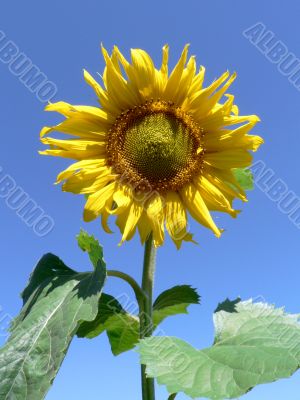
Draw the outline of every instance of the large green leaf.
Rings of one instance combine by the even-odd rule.
[[[139,349],[141,357],[141,363],[146,365],[148,376],[157,378],[158,382],[165,385],[170,393],[183,392],[193,398],[202,397],[217,400],[221,399],[236,398],[244,394],[259,384],[271,382],[283,378],[287,378],[299,368],[300,360],[300,326],[298,321],[299,315],[287,315],[283,309],[276,309],[272,306],[264,303],[254,303],[250,300],[245,302],[236,302],[235,309],[230,312],[222,310],[214,314],[214,321],[216,333],[214,346],[202,350],[198,350],[182,340],[172,337],[152,337],[141,341]]]
[[[37,288],[43,282],[57,278],[57,277],[72,276],[77,272],[68,267],[56,256],[50,253],[43,256],[36,266],[29,279],[28,285],[23,291],[21,295],[24,303],[25,304],[31,295]]]
[[[90,322],[84,322],[80,327],[77,333],[79,337],[93,338],[105,331],[108,336],[113,354],[118,355],[126,351],[133,349],[137,344],[139,340],[140,330],[139,318],[126,312],[120,303],[114,297],[107,295],[102,295],[99,304],[99,310],[98,315],[94,321]],[[187,313],[187,307],[191,304],[199,304],[199,296],[195,290],[187,285],[182,285],[170,289],[164,292],[158,297],[154,303],[153,321],[156,328],[166,317],[182,313]]]
[[[13,400],[39,400],[43,399],[53,381],[64,358],[71,341],[82,321],[93,321],[97,315],[99,301],[106,276],[105,265],[103,261],[97,263],[94,272],[78,273],[68,268],[56,256],[49,254],[41,259],[31,276],[30,282],[23,293],[24,305],[20,314],[13,323],[11,329],[11,335],[4,347],[0,349],[0,399]]]

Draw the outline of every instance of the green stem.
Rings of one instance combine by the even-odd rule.
[[[107,276],[117,277],[127,282],[132,288],[135,294],[135,295],[140,307],[143,304],[147,296],[144,291],[136,281],[129,275],[123,272],[115,270],[108,270],[107,272]]]
[[[168,398],[168,400],[174,400],[176,398],[177,394],[178,393],[173,393],[175,394],[171,394]]]
[[[153,322],[152,318],[153,308],[153,290],[155,270],[156,260],[156,250],[154,246],[152,233],[147,240],[145,244],[144,261],[143,268],[142,289],[146,296],[143,305],[140,309],[140,339],[151,336],[153,332]],[[142,393],[142,400],[155,400],[155,394],[154,379],[146,377],[146,365],[141,365]]]

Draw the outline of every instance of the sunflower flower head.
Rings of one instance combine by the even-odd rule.
[[[248,135],[259,119],[256,115],[240,116],[232,95],[225,93],[236,77],[226,72],[207,87],[203,87],[205,69],[201,67],[197,73],[195,56],[188,58],[188,46],[185,47],[178,62],[172,71],[168,72],[168,46],[163,46],[161,67],[157,70],[151,58],[144,50],[132,49],[130,63],[115,46],[110,56],[103,46],[102,51],[106,65],[102,77],[103,85],[99,84],[88,72],[84,71],[85,80],[94,89],[99,101],[99,107],[75,106],[62,102],[47,105],[46,110],[59,112],[66,118],[56,126],[43,128],[40,140],[51,148],[40,153],[74,159],[74,163],[58,175],[57,183],[63,182],[63,191],[88,195],[84,210],[84,221],[91,221],[101,216],[103,229],[111,233],[108,223],[109,216],[114,215],[122,236],[121,243],[132,238],[138,229],[143,244],[152,232],[155,246],[163,245],[165,228],[178,248],[183,241],[193,241],[193,236],[188,230],[188,214],[201,224],[210,229],[219,237],[222,231],[214,222],[210,211],[221,211],[236,217],[239,211],[232,208],[233,200],[237,198],[246,201],[246,195],[235,178],[233,170],[251,165],[252,159],[251,151],[256,151],[263,141],[259,136]],[[71,136],[66,139],[59,139],[48,136],[54,130]]]

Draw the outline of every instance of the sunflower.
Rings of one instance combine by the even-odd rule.
[[[240,116],[232,94],[224,94],[237,76],[227,71],[207,87],[203,87],[205,69],[201,66],[197,72],[195,56],[188,57],[188,45],[186,45],[178,62],[169,75],[168,68],[169,46],[163,46],[161,67],[157,70],[151,58],[143,49],[131,49],[131,63],[124,57],[118,48],[114,46],[111,56],[103,46],[102,51],[106,65],[102,77],[103,87],[85,70],[84,79],[95,90],[100,106],[76,106],[63,102],[48,105],[45,110],[60,112],[66,118],[59,125],[42,128],[41,141],[51,147],[40,153],[77,160],[57,176],[57,183],[61,183],[64,191],[87,195],[83,218],[88,222],[101,216],[103,229],[109,233],[108,219],[110,215],[116,216],[116,223],[122,234],[121,243],[132,238],[138,229],[143,244],[152,232],[155,247],[164,243],[165,228],[179,249],[182,241],[193,241],[193,236],[188,229],[188,214],[219,237],[223,231],[216,226],[210,211],[225,212],[236,218],[238,211],[232,208],[233,200],[237,198],[246,201],[246,195],[233,175],[233,169],[251,166],[252,158],[250,151],[256,151],[263,141],[259,136],[247,135],[259,120],[256,115]],[[72,136],[66,139],[52,138],[47,135],[55,130]]]

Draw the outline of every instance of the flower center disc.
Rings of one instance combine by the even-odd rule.
[[[153,101],[127,111],[120,116],[110,131],[108,146],[108,154],[109,164],[113,166],[115,170],[141,190],[149,190],[149,186],[153,189],[160,191],[167,190],[176,190],[191,179],[196,170],[200,170],[202,165],[202,152],[200,151],[202,139],[201,129],[195,123],[189,115],[179,108],[170,103],[159,101]]]
[[[139,119],[127,130],[124,145],[124,155],[132,166],[142,175],[150,181],[155,180],[172,179],[179,173],[192,161],[194,153],[194,143],[191,136],[186,132],[186,128],[180,121],[175,119],[172,115],[168,115],[163,113],[155,113],[157,114],[147,115]]]

